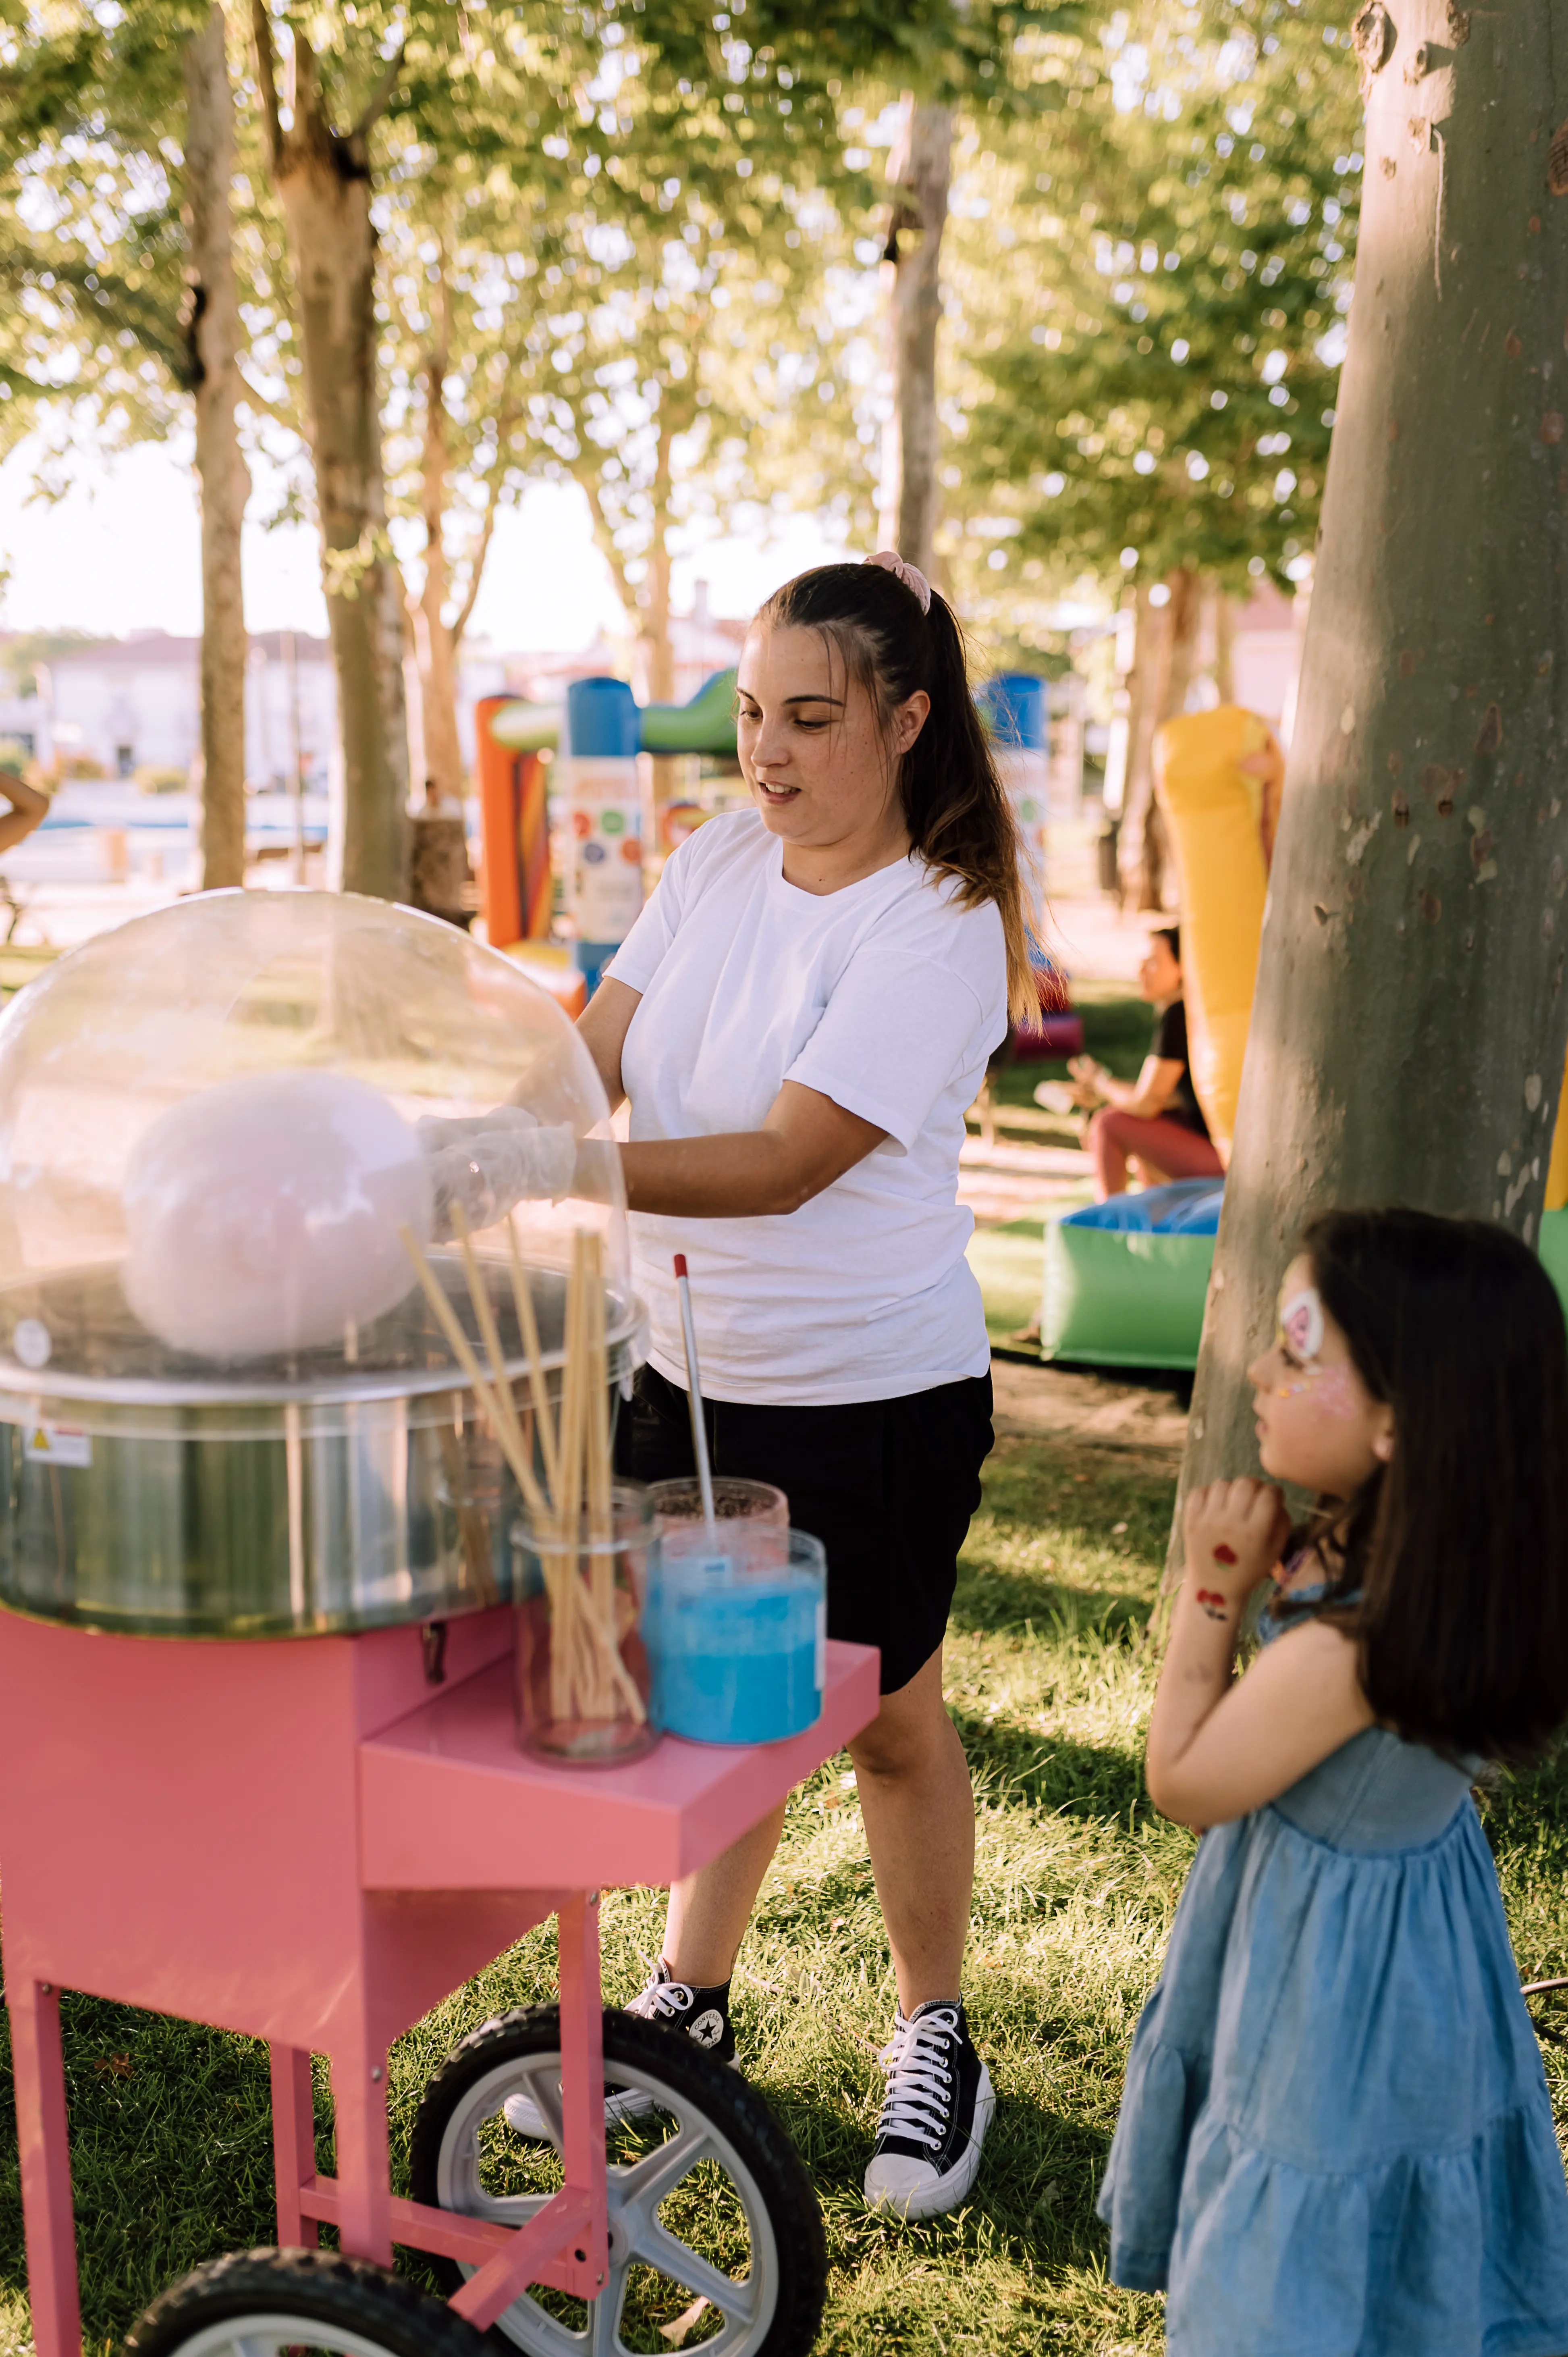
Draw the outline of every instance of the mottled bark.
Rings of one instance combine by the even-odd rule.
[[[1214,662],[1214,680],[1219,702],[1226,705],[1235,701],[1235,680],[1234,659],[1236,608],[1234,600],[1223,587],[1217,586],[1213,591]]]
[[[245,390],[238,363],[242,342],[233,259],[230,189],[234,169],[233,100],[227,66],[225,17],[221,5],[212,5],[206,25],[188,40],[183,57],[188,113],[184,152],[188,214],[189,296],[187,329],[195,414],[195,459],[199,495],[203,613],[200,665],[202,883],[208,890],[243,884],[245,856],[245,682],[248,651],[242,595],[242,528],[252,483],[237,434],[236,407]]]
[[[948,210],[954,125],[950,109],[918,102],[906,95],[903,128],[889,157],[888,178],[897,191],[885,258],[894,403],[885,436],[879,533],[881,540],[930,576],[934,568],[934,541],[940,504],[937,353],[941,310],[940,251]]]
[[[424,774],[444,799],[462,794],[463,772],[457,722],[456,654],[453,633],[444,615],[451,592],[451,576],[443,536],[452,463],[445,387],[451,349],[452,305],[443,251],[436,264],[439,274],[433,303],[432,341],[423,359],[424,410],[420,499],[425,534],[424,581],[412,616],[420,694]]]
[[[409,851],[408,784],[401,585],[388,536],[376,380],[374,285],[377,240],[371,216],[368,135],[396,82],[397,60],[360,121],[348,134],[336,131],[326,118],[314,55],[298,23],[294,27],[294,102],[291,127],[280,125],[269,0],[251,0],[261,97],[267,125],[272,174],[287,224],[293,264],[330,632],[338,685],[345,802],[344,888],[391,899],[407,897]]]
[[[1568,54],[1553,0],[1471,16],[1445,0],[1370,0],[1354,28],[1369,94],[1356,293],[1251,1035],[1184,1473],[1186,1485],[1256,1465],[1246,1363],[1269,1332],[1274,1290],[1305,1217],[1324,1205],[1396,1201],[1493,1217],[1535,1240],[1568,1033],[1568,823],[1563,776],[1568,604],[1563,577],[1568,288]]]

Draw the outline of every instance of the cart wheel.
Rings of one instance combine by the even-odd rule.
[[[225,2255],[195,2270],[159,2296],[134,2326],[125,2343],[127,2357],[266,2357],[295,2352],[326,2352],[326,2357],[482,2357],[484,2338],[447,2306],[379,2266],[326,2250],[265,2248]]]
[[[677,2033],[609,2009],[603,2029],[607,2082],[649,2096],[654,2108],[635,2119],[606,2121],[610,2276],[592,2306],[536,2287],[499,2318],[494,2332],[533,2357],[621,2357],[668,2351],[676,2318],[687,2326],[682,2345],[712,2357],[806,2357],[818,2331],[826,2289],[826,2245],[817,2197],[798,2154],[762,2098],[736,2073]],[[561,2183],[561,2060],[558,2008],[521,2009],[485,2024],[459,2045],[429,2082],[415,2120],[410,2158],[414,2200],[513,2225],[525,2224]],[[514,2131],[501,2115],[506,2098],[520,2092],[532,2099],[545,2132],[535,2138]],[[433,2261],[453,2287],[471,2268]]]

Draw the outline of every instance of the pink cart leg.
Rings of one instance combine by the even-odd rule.
[[[58,1989],[25,1977],[6,1989],[13,2037],[15,2087],[33,2332],[37,2357],[81,2357],[81,2326],[68,2128]]]
[[[311,2057],[308,2051],[274,2045],[269,2049],[277,2206],[278,2245],[287,2248],[313,2246],[318,2243],[318,2222],[301,2214],[300,2190],[314,2177],[316,2169]]]
[[[564,2182],[587,2194],[591,2206],[584,2279],[573,2287],[590,2299],[607,2274],[607,2154],[604,2129],[603,2034],[597,1892],[564,1900],[558,1917]]]
[[[385,2102],[386,2054],[358,2042],[332,2052],[331,2067],[336,2127],[336,2173],[338,2190],[340,2244],[345,2253],[390,2267],[392,2261],[389,2147]]]

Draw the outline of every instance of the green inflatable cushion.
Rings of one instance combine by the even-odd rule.
[[[1068,1225],[1053,1220],[1046,1228],[1040,1351],[1044,1359],[1190,1370],[1196,1366],[1215,1239],[1208,1236],[1151,1233]],[[1542,1264],[1568,1311],[1568,1208],[1542,1214],[1538,1248]]]

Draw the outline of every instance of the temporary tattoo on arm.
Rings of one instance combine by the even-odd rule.
[[[1219,1592],[1198,1588],[1195,1592],[1195,1599],[1201,1609],[1212,1620],[1222,1622],[1227,1620],[1230,1617],[1226,1598]]]
[[[1228,1566],[1234,1566],[1238,1560],[1236,1553],[1227,1543],[1221,1542],[1212,1549],[1212,1557],[1218,1563]]]

